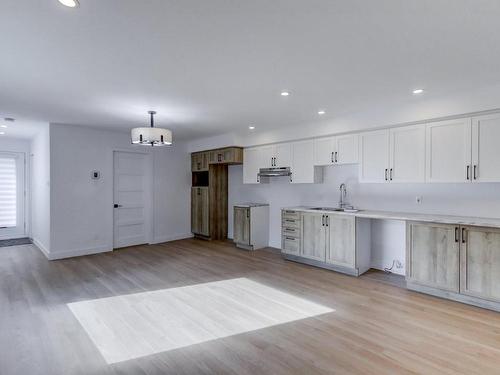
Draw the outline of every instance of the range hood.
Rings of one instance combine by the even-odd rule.
[[[259,178],[264,177],[273,177],[290,176],[291,178],[292,173],[290,167],[277,167],[273,168],[260,168],[258,175]]]

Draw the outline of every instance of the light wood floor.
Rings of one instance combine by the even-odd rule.
[[[206,242],[192,239],[151,246],[139,246],[110,253],[50,262],[32,245],[0,248],[0,375],[63,374],[367,374],[500,374],[500,314],[485,310],[408,291],[370,277],[355,278],[282,260],[277,253],[271,251],[243,252],[224,242]],[[108,364],[66,304],[102,298],[132,294],[231,279],[244,278],[329,308],[332,312],[117,363]]]

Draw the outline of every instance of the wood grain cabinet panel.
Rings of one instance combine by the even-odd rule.
[[[193,233],[205,236],[209,236],[209,194],[208,187],[193,187],[191,191],[191,224]]]
[[[471,296],[490,300],[500,302],[500,229],[485,228],[477,227],[461,227],[461,233],[462,237],[461,242],[461,293]]]
[[[412,282],[418,283],[427,286],[453,292],[459,292],[459,254],[460,250],[459,231],[459,227],[453,225],[421,223],[408,222],[407,227],[407,279]]]
[[[250,245],[250,208],[234,207],[234,213],[233,238],[234,242],[241,244]]]
[[[326,225],[328,247],[326,247],[326,262],[331,264],[351,268],[356,268],[356,256],[355,222],[356,218],[352,216],[332,215],[328,215]]]
[[[301,256],[314,260],[325,262],[326,242],[325,227],[324,225],[325,215],[313,213],[304,213],[302,215],[302,237]]]

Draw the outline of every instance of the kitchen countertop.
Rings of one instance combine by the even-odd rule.
[[[301,206],[297,207],[287,207],[282,209],[307,212],[347,215],[363,218],[392,220],[413,221],[440,223],[446,224],[479,226],[500,228],[500,218],[485,218],[449,215],[429,214],[410,213],[373,210],[362,210],[353,213],[347,212],[315,210],[311,209],[311,207]]]
[[[254,207],[269,206],[269,204],[267,203],[242,203],[240,204],[235,204],[234,207],[240,207],[245,208]]]

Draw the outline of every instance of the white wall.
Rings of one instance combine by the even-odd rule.
[[[348,198],[352,204],[362,209],[387,210],[391,211],[431,213],[487,217],[497,217],[500,211],[499,184],[358,184],[358,171],[356,165],[324,167],[324,182],[320,184],[290,184],[287,177],[272,179],[267,183],[246,185],[242,184],[242,166],[229,166],[229,237],[233,235],[233,217],[232,208],[234,204],[245,202],[264,202],[270,204],[270,246],[280,248],[281,223],[280,208],[300,205],[315,206],[337,206],[339,199],[339,185],[343,182],[347,184]],[[405,235],[404,221],[392,221],[374,220],[372,227],[372,266],[379,269],[391,265],[393,259],[397,259],[404,263]],[[415,204],[416,195],[424,197],[421,204]]]
[[[190,157],[182,143],[176,143],[170,148],[155,148],[132,146],[128,133],[73,126],[50,124],[51,150],[51,234],[50,256],[52,259],[112,250],[113,243],[113,150],[138,150],[151,152],[153,165],[153,242],[157,242],[190,236]],[[100,180],[92,180],[90,176],[92,170],[98,170],[102,173]]]
[[[47,255],[51,246],[50,237],[50,164],[50,133],[49,124],[41,126],[40,130],[32,140],[31,145],[31,231],[33,240],[38,247]]]

